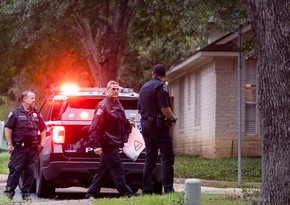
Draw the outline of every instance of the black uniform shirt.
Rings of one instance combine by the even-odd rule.
[[[46,126],[44,121],[41,115],[35,108],[30,111],[25,111],[24,107],[22,106],[21,106],[14,109],[10,112],[7,120],[5,124],[5,127],[12,129],[12,141],[16,141],[20,142],[22,141],[26,141],[30,142],[36,140],[38,135],[38,131],[42,132],[42,131],[46,129]]]
[[[170,107],[169,95],[167,85],[158,78],[154,76],[151,80],[144,84],[139,93],[139,103],[138,108],[141,115],[143,119],[147,119],[149,117],[155,117],[158,115],[162,114],[161,109],[162,108],[166,107]]]
[[[130,131],[131,131],[131,127],[129,122],[126,118],[123,106],[122,105],[119,100],[113,101],[107,95],[98,105],[96,110],[94,116],[89,132],[90,134],[90,138],[93,142],[95,147],[114,146],[122,147],[127,141],[127,137]]]

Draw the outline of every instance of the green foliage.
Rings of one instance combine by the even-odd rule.
[[[32,88],[36,91],[41,89],[40,95],[49,93],[49,87],[57,85],[64,81],[76,81],[85,86],[92,85],[92,78],[86,62],[86,57],[82,55],[82,52],[78,43],[77,37],[68,27],[71,20],[71,16],[68,12],[72,11],[74,1],[69,1],[53,2],[45,0],[39,1],[29,0],[31,1],[16,1],[3,7],[0,11],[0,31],[2,37],[0,41],[2,52],[0,52],[0,58],[1,62],[0,69],[0,92],[9,94],[11,98],[16,98],[23,89]],[[80,9],[84,5],[80,3]]]
[[[94,23],[96,18],[102,15],[102,1],[76,0],[51,1],[46,0],[20,0],[16,1],[9,1],[0,8],[0,62],[0,93],[10,93],[15,98],[23,87],[39,88],[44,93],[49,94],[48,87],[63,81],[77,81],[87,85],[94,84],[86,60],[92,56],[84,54],[83,49],[80,45],[80,35],[74,32],[75,20],[74,16],[78,15],[89,20],[92,36],[96,34],[97,28]],[[235,30],[239,25],[247,20],[244,9],[238,0],[230,1],[209,0],[181,1],[183,0],[169,1],[156,0],[152,1],[145,0],[132,21],[128,39],[128,49],[125,54],[126,58],[117,79],[126,87],[134,87],[137,92],[144,82],[151,78],[151,69],[155,63],[163,63],[169,67],[192,53],[193,47],[203,47],[207,42],[209,21],[216,24],[219,29],[230,31]],[[111,20],[109,14],[113,11],[114,7],[110,5],[102,19]],[[68,66],[59,66],[64,58],[71,58],[70,62],[66,62]]]
[[[0,96],[0,102],[1,100],[0,109],[0,121],[4,121],[6,120],[9,113],[9,112],[17,105],[6,98],[8,97],[4,96]]]
[[[151,2],[145,6],[138,10],[132,22],[129,38],[129,42],[130,42],[125,61],[120,74],[120,82],[123,82],[131,87],[132,85],[137,91],[143,85],[145,81],[149,80],[151,77],[152,68],[155,64],[162,63],[169,67],[186,56],[191,55],[194,40],[191,36],[187,35],[183,30],[178,28],[180,20],[179,16],[168,11],[163,6],[153,10],[151,10]]]

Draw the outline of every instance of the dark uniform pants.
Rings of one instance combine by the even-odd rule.
[[[146,158],[143,173],[143,193],[153,193],[152,183],[153,171],[156,165],[158,157],[158,149],[160,149],[161,158],[162,162],[162,176],[164,192],[166,193],[174,191],[173,187],[174,175],[174,160],[173,141],[170,132],[169,127],[165,125],[161,127],[156,127],[156,125],[148,120],[142,120],[142,132],[144,139],[146,147],[145,148],[146,154]]]
[[[37,159],[37,147],[15,147],[14,151],[12,152],[8,166],[10,171],[8,177],[7,181],[6,190],[13,191],[15,190],[18,184],[20,176],[22,176],[23,184],[21,188],[21,192],[24,193],[30,192],[34,177],[34,169],[36,165]]]
[[[87,192],[87,195],[97,198],[99,197],[99,194],[105,178],[109,171],[117,189],[121,196],[128,196],[132,195],[132,191],[130,187],[126,184],[125,179],[125,175],[122,163],[119,152],[119,148],[117,147],[109,147],[101,149],[103,152],[100,163],[97,169],[96,173],[90,186]]]

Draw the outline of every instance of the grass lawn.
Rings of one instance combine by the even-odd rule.
[[[110,198],[94,199],[92,200],[94,205],[130,205],[134,204],[143,205],[152,205],[150,204],[159,205],[183,205],[184,203],[184,194],[182,193],[173,193],[175,194],[160,195],[144,196],[140,196],[128,198]],[[208,194],[202,194],[201,197],[201,204],[204,205],[251,205],[253,201],[249,200],[241,199],[242,198],[236,195],[230,195]]]

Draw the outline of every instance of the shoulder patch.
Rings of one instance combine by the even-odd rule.
[[[101,115],[103,112],[103,110],[99,108],[96,113],[96,115]]]
[[[168,92],[168,88],[166,84],[164,84],[163,87],[163,91]]]
[[[12,116],[13,114],[11,111],[8,116],[8,118]]]

